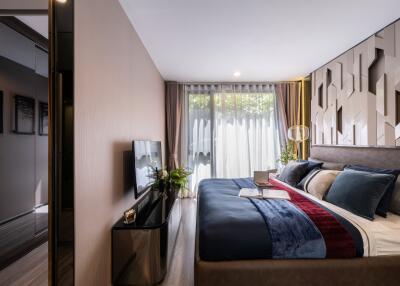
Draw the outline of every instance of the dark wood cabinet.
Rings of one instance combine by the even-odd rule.
[[[160,283],[164,278],[169,268],[181,220],[181,201],[176,192],[172,190],[161,193],[154,191],[148,192],[134,207],[137,213],[136,221],[133,224],[125,225],[122,218],[112,227],[112,277],[113,285],[154,285]]]

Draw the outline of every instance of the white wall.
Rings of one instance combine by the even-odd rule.
[[[132,139],[140,139],[165,140],[164,82],[131,24],[117,1],[103,0],[75,0],[75,243],[75,282],[77,286],[85,285],[111,285],[111,227],[120,217],[123,211],[134,203],[134,194],[123,195],[123,151],[130,150]]]

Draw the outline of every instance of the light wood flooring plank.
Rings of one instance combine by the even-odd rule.
[[[194,257],[195,239],[196,217],[196,213],[197,201],[194,199],[182,199],[182,220],[174,252],[168,272],[164,280],[161,284],[163,286],[189,286],[194,285]]]

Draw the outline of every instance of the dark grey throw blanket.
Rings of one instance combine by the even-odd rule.
[[[256,207],[263,217],[270,233],[272,248],[272,257],[278,259],[309,258],[325,258],[326,254],[326,248],[324,240],[319,230],[304,212],[288,201],[283,199],[271,199],[267,200],[250,198],[250,200]],[[232,180],[241,188],[255,188],[253,180],[248,178]]]

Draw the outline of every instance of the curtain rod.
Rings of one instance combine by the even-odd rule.
[[[266,82],[261,81],[257,82],[256,81],[246,82],[176,82],[179,84],[205,84],[203,85],[210,84],[269,84],[288,83],[295,83],[303,81],[301,80],[295,80],[293,81],[284,81]],[[173,81],[165,81],[168,82],[175,82]]]

